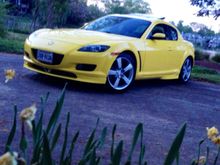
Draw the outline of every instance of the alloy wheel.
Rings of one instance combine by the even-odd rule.
[[[125,89],[132,83],[134,76],[134,70],[135,72],[134,66],[131,60],[125,56],[119,56],[115,61],[112,66],[110,70],[109,69],[108,78],[108,82],[111,87],[115,90],[120,91]]]
[[[184,63],[182,69],[182,79],[185,83],[186,82],[189,80],[191,74],[192,66],[191,60],[188,58],[187,58]]]

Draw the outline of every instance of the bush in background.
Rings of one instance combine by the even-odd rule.
[[[214,61],[218,63],[220,63],[220,54],[216,54],[212,59]]]
[[[0,37],[4,37],[6,32],[5,33],[4,23],[4,19],[6,15],[6,11],[5,6],[6,4],[2,2],[0,2]]]
[[[209,60],[209,55],[210,57],[209,53],[200,49],[196,49],[195,52],[195,60]]]

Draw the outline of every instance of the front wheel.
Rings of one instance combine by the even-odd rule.
[[[181,82],[185,83],[189,81],[191,75],[192,67],[192,60],[189,58],[187,58],[184,62],[180,73],[179,78],[180,82]]]
[[[107,80],[107,86],[111,88],[114,91],[118,91],[118,92],[126,90],[132,83],[134,79],[135,75],[135,70],[136,70],[133,58],[128,54],[122,54],[118,56],[111,67],[111,68],[108,73]]]

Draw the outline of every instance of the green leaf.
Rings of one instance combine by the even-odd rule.
[[[89,165],[96,165],[96,148],[94,148],[92,153],[90,157],[90,160]]]
[[[209,147],[207,147],[206,160],[204,165],[208,165],[207,164],[209,157],[209,149],[210,151]]]
[[[35,146],[34,144],[33,156],[32,157],[31,164],[37,164],[35,163],[39,162],[40,157],[41,149],[43,146],[42,147],[43,143],[43,136],[42,139],[39,140],[36,144]]]
[[[44,131],[43,136],[43,148],[42,159],[42,163],[40,164],[45,165],[53,165],[52,155],[51,154],[51,150],[49,144],[48,138],[46,133]]]
[[[96,125],[91,134],[90,135],[90,136],[85,147],[83,156],[87,155],[87,153],[92,149],[92,145],[93,147],[95,143],[94,142],[94,141],[96,130],[98,126],[99,122],[99,118],[98,117],[96,124]]]
[[[26,156],[26,152],[27,146],[28,146],[26,137],[25,132],[25,128],[24,124],[26,123],[22,122],[21,131],[21,138],[19,146],[21,151],[23,152],[25,158]]]
[[[184,138],[187,124],[185,122],[181,128],[173,142],[167,156],[165,160],[164,165],[171,165],[177,157],[179,151]]]
[[[101,148],[102,148],[105,142],[106,137],[107,133],[107,127],[105,127],[102,131],[101,136],[98,143],[98,147]]]
[[[123,141],[121,140],[116,148],[116,149],[113,155],[112,162],[111,164],[114,165],[120,165],[121,160],[122,156],[123,146]]]
[[[145,163],[143,163],[144,161],[145,149],[145,145],[144,145],[142,146],[141,146],[139,158],[139,163],[137,164],[141,165]]]
[[[199,162],[201,149],[201,145],[203,144],[206,139],[202,139],[199,143],[198,150],[197,158],[197,162]]]
[[[111,161],[113,159],[114,149],[115,135],[116,130],[117,126],[115,123],[112,130],[112,137],[111,150]]]
[[[66,164],[70,165],[72,161],[72,155],[75,145],[75,144],[77,140],[79,135],[79,130],[74,136],[71,143],[70,149],[69,149],[67,157],[65,159],[65,163],[68,163]]]
[[[132,144],[128,157],[127,162],[131,162],[132,156],[136,145],[139,137],[140,135],[142,140],[143,132],[143,124],[141,123],[139,123],[136,128],[134,134]]]
[[[218,147],[218,152],[215,158],[214,163],[213,165],[216,165],[219,157],[220,151],[220,147]]]
[[[49,93],[48,91],[45,97],[41,97],[41,106],[40,117],[36,125],[36,127],[34,123],[33,132],[34,144],[35,146],[42,137],[43,133],[43,120],[44,112],[47,101],[49,97]],[[33,122],[35,123],[34,120]]]
[[[61,130],[61,122],[56,130],[54,135],[53,138],[51,146],[51,150],[52,152],[55,147],[60,136]]]
[[[191,165],[196,165],[196,160],[193,160],[191,163]]]
[[[43,143],[43,120],[44,112],[47,101],[49,97],[49,93],[48,91],[45,97],[41,97],[41,102],[40,117],[38,121],[38,122],[33,121],[34,125],[33,126],[33,132],[32,130],[33,135],[33,139],[34,145],[32,158],[31,163],[33,164],[39,161],[40,157],[41,150]]]
[[[67,117],[66,123],[65,130],[64,140],[62,150],[60,159],[60,163],[61,165],[64,160],[64,158],[66,150],[68,137],[68,130],[70,118],[70,112],[68,112]]]
[[[7,152],[9,148],[10,147],[15,135],[17,122],[17,106],[14,106],[14,116],[13,125],[10,131],[6,144],[5,148],[5,152]]]
[[[52,130],[54,130],[53,129],[56,125],[56,123],[59,117],[60,113],[61,112],[64,101],[66,87],[67,85],[67,83],[66,83],[63,89],[60,97],[57,101],[56,106],[51,116],[48,124],[47,127],[46,131],[47,135],[49,134],[52,128]],[[52,134],[53,134],[53,131],[50,133]]]

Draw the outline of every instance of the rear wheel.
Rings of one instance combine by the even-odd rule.
[[[179,76],[179,80],[184,83],[188,82],[190,78],[191,74],[192,66],[192,60],[189,58],[187,58],[184,62]]]
[[[111,67],[111,68],[108,73],[107,82],[107,86],[114,91],[118,91],[118,92],[126,90],[132,83],[134,79],[135,75],[136,68],[135,67],[135,63],[132,57],[128,54],[122,54],[118,56]]]

